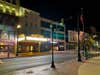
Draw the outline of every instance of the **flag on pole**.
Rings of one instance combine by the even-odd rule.
[[[82,25],[84,25],[83,13],[83,8],[81,8],[81,12],[80,19]]]
[[[81,14],[80,17],[81,24],[84,24],[83,18],[83,14]]]

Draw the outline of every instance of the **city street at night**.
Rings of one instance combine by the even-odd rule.
[[[100,75],[100,19],[99,2],[94,1],[70,0],[0,0],[0,75]]]
[[[51,64],[51,55],[45,55],[43,56],[28,57],[23,57],[8,59],[3,59],[3,63],[1,64],[0,65],[1,69],[0,67],[0,74],[2,74],[2,75],[6,73],[7,75],[7,73],[19,70],[24,69],[35,67],[41,66],[49,64]],[[55,57],[55,64],[60,63],[64,63],[62,62],[68,61],[74,59],[76,59],[76,55],[61,54],[55,54],[54,57],[55,55],[54,59]]]

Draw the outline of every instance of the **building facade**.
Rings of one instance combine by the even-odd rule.
[[[53,39],[53,40],[55,44],[54,48],[55,47],[54,49],[57,50],[64,50],[64,42],[65,44],[64,37],[65,33],[64,32],[64,25],[61,25],[60,23],[50,20],[43,18],[41,18],[41,34],[45,37],[49,39],[51,42],[51,37],[53,33]],[[50,30],[52,30],[51,27],[52,25],[53,29],[53,32]]]
[[[0,44],[1,49],[2,47],[2,42],[3,42],[5,41],[1,41],[2,40],[4,39],[2,34],[6,29],[7,34],[4,35],[7,35],[8,33],[8,37],[5,38],[10,41],[12,42],[8,42],[12,44],[13,41],[13,45],[12,52],[16,54],[23,53],[34,52],[32,53],[37,52],[43,52],[50,51],[51,49],[51,43],[55,43],[54,44],[54,50],[64,50],[64,46],[65,42],[66,42],[64,36],[65,38],[65,33],[64,31],[65,27],[59,23],[55,21],[44,18],[39,15],[41,14],[32,10],[27,9],[20,6],[19,0],[14,3],[13,0],[5,1],[7,0],[0,0]],[[53,33],[53,42],[51,40],[51,36]],[[52,32],[50,27],[52,25],[53,28],[53,32]],[[7,50],[8,52],[10,51],[8,50]],[[14,4],[11,3],[13,2]],[[19,27],[16,26],[21,26]],[[2,19],[3,18],[5,19]],[[5,45],[6,47],[6,44]],[[5,48],[4,49],[5,51]]]

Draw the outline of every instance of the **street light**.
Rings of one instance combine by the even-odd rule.
[[[55,70],[54,58],[53,45],[53,32],[54,30],[52,25],[50,25],[51,31],[51,41],[52,39],[51,45],[52,53],[52,57],[51,68],[54,68]]]
[[[19,23],[17,26],[17,29],[20,29],[21,27],[21,25]]]
[[[18,56],[18,46],[19,48],[18,43],[18,37],[19,39],[18,35],[18,31],[21,27],[21,25],[19,23],[16,28],[17,38],[17,45],[16,56]]]
[[[80,47],[80,39],[79,34],[80,34],[79,21],[79,14],[77,17],[77,24],[78,36],[78,61],[81,62],[83,60],[81,60]]]

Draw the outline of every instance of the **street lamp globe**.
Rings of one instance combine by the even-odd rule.
[[[21,25],[19,23],[17,26],[17,29],[21,28]]]

